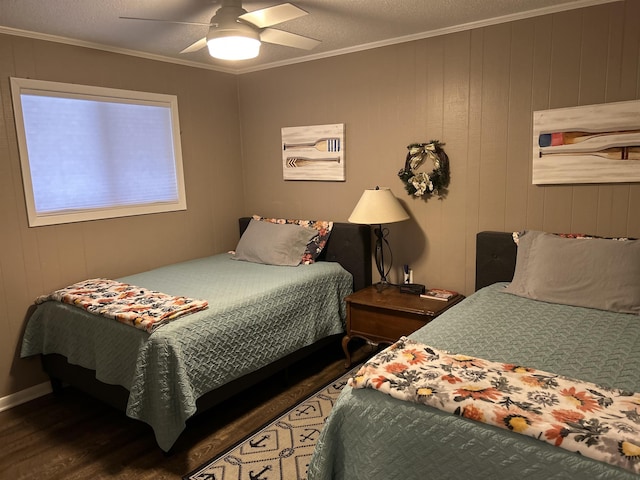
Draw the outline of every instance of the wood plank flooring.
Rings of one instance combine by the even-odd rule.
[[[301,362],[288,369],[286,383],[283,375],[277,375],[250,390],[191,420],[169,456],[161,451],[155,442],[151,428],[145,424],[128,418],[122,413],[72,388],[66,388],[60,396],[50,394],[14,408],[0,413],[0,479],[22,480],[31,479],[45,480],[54,479],[76,480],[109,478],[145,480],[179,479],[212,457],[226,450],[266,423],[344,373],[344,354],[336,344],[312,356],[307,363]],[[358,348],[352,358],[354,365],[373,353],[367,345]]]

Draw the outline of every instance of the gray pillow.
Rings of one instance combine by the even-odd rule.
[[[640,240],[629,240],[623,241],[598,238],[574,239],[537,231],[526,231],[519,239],[515,273],[512,282],[504,291],[520,296],[548,302],[601,309],[624,313],[640,314]]]
[[[297,266],[301,261],[302,255],[311,239],[318,234],[317,230],[293,224],[276,224],[252,219],[249,223],[238,244],[233,259],[272,265]]]

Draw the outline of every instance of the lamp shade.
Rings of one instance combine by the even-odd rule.
[[[356,206],[348,219],[349,222],[353,223],[374,225],[375,224],[386,224],[408,220],[409,216],[398,200],[393,194],[389,188],[383,187],[376,187],[376,189],[369,189],[365,190]]]

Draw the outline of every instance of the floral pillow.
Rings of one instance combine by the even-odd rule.
[[[602,239],[623,241],[632,240],[636,240],[635,238],[623,237],[605,237],[593,235],[584,234],[580,233],[553,233],[550,235],[555,235],[562,238],[581,239]],[[526,231],[512,231],[512,237],[515,244],[518,245],[519,243],[520,236],[524,235]]]
[[[282,219],[262,217],[254,214],[252,218],[256,220],[279,224],[294,224],[317,230],[318,234],[311,239],[302,255],[301,264],[309,264],[314,263],[323,250],[330,235],[334,223],[330,221]]]

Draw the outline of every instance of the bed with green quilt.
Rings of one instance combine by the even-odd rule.
[[[30,318],[23,338],[22,357],[42,354],[44,370],[50,375],[55,391],[64,381],[124,410],[129,417],[148,423],[153,429],[157,443],[165,451],[170,450],[185,427],[187,419],[254,384],[342,335],[345,317],[345,296],[371,282],[370,230],[359,225],[332,223],[332,229],[319,256],[312,263],[287,266],[240,260],[229,253],[188,261],[117,279],[120,283],[170,295],[180,299],[198,299],[209,305],[153,328],[134,328],[130,325],[48,297],[41,299]],[[249,233],[253,220],[244,217],[240,222],[242,232]],[[261,243],[266,242],[264,232],[260,231]]]
[[[486,478],[507,479],[633,479],[640,473],[640,394],[640,361],[640,247],[635,240],[579,239],[537,232],[522,234],[517,248],[509,232],[480,232],[477,238],[477,291],[421,329],[370,359],[341,393],[320,436],[308,470],[309,480]],[[549,407],[552,426],[535,431],[532,427]],[[567,398],[573,404],[575,416],[560,406]],[[531,385],[516,387],[511,374]],[[488,412],[502,411],[490,422]],[[516,400],[516,394],[526,394],[525,400]],[[489,372],[482,365],[498,366]]]

